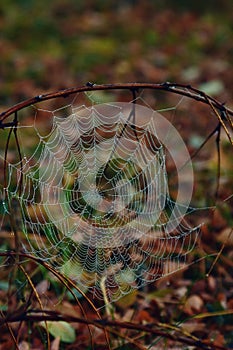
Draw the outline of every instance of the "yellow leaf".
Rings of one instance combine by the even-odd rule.
[[[43,328],[48,329],[49,333],[54,337],[56,338],[59,337],[62,342],[71,343],[73,343],[75,340],[76,336],[74,328],[67,322],[63,321],[49,321],[45,322],[43,321],[39,323]],[[48,323],[47,324],[47,328],[46,326],[46,323]]]

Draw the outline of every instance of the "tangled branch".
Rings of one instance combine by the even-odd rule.
[[[169,327],[172,331],[170,333],[168,329],[164,330],[165,327],[159,323],[153,323],[145,325],[132,323],[133,322],[122,322],[114,320],[102,319],[93,320],[85,319],[69,315],[61,314],[55,311],[47,310],[40,311],[42,310],[30,309],[32,310],[27,310],[18,312],[14,312],[13,314],[6,315],[0,319],[0,325],[7,324],[14,322],[31,321],[31,322],[52,321],[65,321],[71,323],[76,323],[94,326],[98,328],[105,329],[111,333],[111,330],[116,328],[119,329],[124,329],[142,332],[161,337],[174,341],[188,345],[194,346],[200,349],[209,350],[226,350],[226,348],[215,344],[215,346],[208,341],[202,341],[194,336],[185,334],[185,335],[182,334],[182,330],[176,327]]]

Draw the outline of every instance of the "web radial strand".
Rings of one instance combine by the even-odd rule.
[[[8,184],[6,190],[8,198],[16,198],[19,204],[23,232],[27,240],[24,249],[48,262],[64,273],[75,279],[77,284],[85,290],[89,289],[98,299],[103,297],[102,289],[103,281],[109,301],[115,300],[131,291],[174,271],[184,264],[186,256],[195,243],[199,232],[199,227],[190,227],[186,222],[187,211],[191,214],[190,201],[192,196],[193,174],[188,152],[182,139],[174,127],[163,116],[149,108],[133,103],[114,103],[96,105],[89,108],[76,108],[69,116],[64,118],[54,115],[52,131],[46,136],[39,136],[39,142],[32,155],[23,159],[21,163],[8,164]],[[169,152],[177,169],[178,186],[176,201],[170,198],[166,165],[166,156]]]

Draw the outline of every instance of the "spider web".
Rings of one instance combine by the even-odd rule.
[[[90,106],[71,106],[71,113],[67,116],[63,116],[63,109],[54,111],[51,131],[44,136],[38,131],[36,124],[18,127],[20,131],[26,127],[29,135],[33,132],[38,140],[37,145],[23,153],[22,159],[16,163],[8,161],[4,189],[5,203],[14,203],[17,226],[24,234],[21,244],[23,250],[38,257],[76,281],[77,285],[85,292],[90,291],[96,298],[101,299],[105,293],[109,302],[114,301],[130,292],[177,270],[184,266],[188,253],[193,249],[200,231],[200,226],[192,227],[186,218],[196,210],[190,206],[193,182],[192,164],[182,139],[174,127],[159,113],[134,102],[132,103],[105,103]],[[167,153],[172,157],[177,169],[178,177],[178,187],[176,199],[170,197],[166,165]],[[9,210],[5,204],[5,212]],[[26,140],[21,138],[21,144]]]

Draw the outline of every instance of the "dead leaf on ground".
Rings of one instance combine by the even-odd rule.
[[[183,310],[184,312],[191,316],[197,313],[201,312],[202,309],[204,304],[203,300],[197,295],[191,295],[186,301]]]

